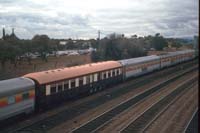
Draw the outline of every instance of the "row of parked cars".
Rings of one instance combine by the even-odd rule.
[[[80,55],[87,54],[93,51],[96,51],[96,49],[90,48],[89,49],[77,50],[68,50],[58,51],[54,51],[51,53],[46,53],[47,58],[49,56],[59,56],[66,55],[70,56],[75,55]],[[21,56],[21,58],[25,58],[30,57],[31,59],[35,59],[40,57],[40,54],[38,52],[32,53],[29,52]]]

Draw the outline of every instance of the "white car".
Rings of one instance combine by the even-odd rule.
[[[71,52],[73,53],[69,53],[68,56],[73,55],[79,55],[79,53],[77,52]]]

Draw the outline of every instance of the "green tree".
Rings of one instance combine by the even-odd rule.
[[[157,33],[157,35],[156,33],[152,40],[152,46],[157,50],[163,50],[164,47],[167,47],[167,41],[163,38],[164,37],[159,34],[161,33]]]
[[[48,36],[46,35],[35,35],[32,40],[33,45],[37,48],[37,53],[38,51],[40,55],[43,60],[48,61],[47,58],[47,54],[51,52],[52,50],[50,46],[50,40]]]
[[[22,52],[21,48],[17,45],[12,44],[8,41],[0,41],[0,50],[1,48],[0,53],[0,57],[1,65],[4,67],[6,61],[10,61],[12,63],[16,66],[17,66],[17,59],[21,53]]]
[[[114,59],[115,60],[122,58],[121,57],[122,52],[120,48],[119,47],[119,43],[118,45],[117,40],[113,39],[110,39],[106,45],[105,50],[105,54],[106,60]]]
[[[5,63],[8,59],[8,50],[7,52],[8,48],[7,50],[7,45],[5,41],[1,40],[0,41],[0,56],[1,66],[4,67],[5,65]]]

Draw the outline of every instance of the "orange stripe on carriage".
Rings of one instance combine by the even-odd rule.
[[[16,103],[22,101],[22,95],[21,94],[17,94],[15,97]]]
[[[35,97],[35,91],[33,90],[32,89],[29,93],[29,98],[32,99]]]
[[[3,98],[1,99],[0,100],[0,107],[4,107],[8,105],[7,100],[7,98]]]

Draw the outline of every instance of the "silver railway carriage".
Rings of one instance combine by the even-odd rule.
[[[169,53],[164,55],[160,55],[160,58],[161,68],[167,67],[173,64],[175,64],[175,60],[174,59],[176,54],[173,52],[174,53]]]
[[[31,79],[25,78],[19,77],[21,78],[17,78],[6,80],[0,81],[0,120],[1,120],[23,113],[28,113],[34,110],[35,90],[35,84]]]
[[[161,64],[161,68],[167,67],[172,65],[176,65],[175,64],[183,62],[189,60],[193,59],[195,57],[194,52],[194,50],[185,50],[183,51],[169,52],[169,53],[164,55],[160,55]]]
[[[176,52],[176,56],[180,57],[179,58],[178,62],[183,62],[194,58],[195,57],[195,53],[194,52],[196,51],[192,50],[186,50],[182,51],[178,51]]]
[[[148,56],[142,57],[134,58],[122,60],[118,61],[123,65],[124,76],[124,79],[127,79],[128,78],[137,76],[148,73],[160,68],[160,57],[155,55],[150,55],[152,56]]]

